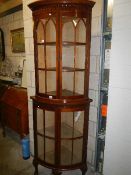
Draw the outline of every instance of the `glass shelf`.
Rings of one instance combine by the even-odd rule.
[[[75,138],[82,137],[83,136],[81,132],[75,129],[72,129],[74,128],[70,126],[65,123],[62,123],[61,126],[61,137],[62,139],[69,138],[70,139],[71,138]],[[46,137],[50,137],[50,138],[54,139],[54,126],[50,126],[46,128],[45,129],[45,135]],[[38,130],[38,134],[42,136],[44,136],[44,132],[41,128],[41,130]]]

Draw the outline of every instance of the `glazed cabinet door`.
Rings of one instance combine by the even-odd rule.
[[[55,164],[55,112],[53,111],[49,111],[38,107],[35,109],[36,115],[36,131],[35,135],[36,139],[35,142],[37,149],[37,155],[36,155],[38,159],[42,161],[47,163],[48,164]]]
[[[85,95],[85,91],[87,91],[87,85],[84,79],[87,78],[87,70],[89,70],[89,64],[87,54],[88,50],[89,51],[87,47],[86,42],[89,36],[88,32],[90,31],[88,30],[90,26],[88,25],[89,21],[89,18],[87,13],[86,12],[83,16],[85,17],[81,17],[82,15],[78,13],[77,15],[75,12],[70,13],[65,11],[61,13],[61,54],[62,61],[61,59],[62,65],[61,69],[62,75],[62,89],[61,94],[62,98],[66,98],[70,97],[75,98],[82,97]]]
[[[83,136],[84,126],[84,110],[82,111],[73,111],[75,110],[68,112],[61,112],[61,139],[60,137],[61,143],[61,160],[60,164],[63,166],[71,166],[73,165],[82,163],[83,147],[83,142],[84,134]],[[79,149],[79,153],[78,155],[78,151]]]
[[[57,64],[57,56],[58,58],[57,51],[57,27],[57,18],[56,13],[52,14],[53,13],[45,13],[41,18],[37,19],[37,21],[35,24],[34,31],[35,29],[35,38],[34,36],[35,42],[35,58],[36,78],[36,85],[37,89],[36,90],[38,95],[56,96],[56,92],[57,84],[56,85],[57,74],[56,70]]]

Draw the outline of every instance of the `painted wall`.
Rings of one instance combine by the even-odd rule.
[[[109,97],[108,114],[107,119],[106,144],[105,147],[104,172],[104,175],[131,175],[131,19],[131,0],[114,0],[113,19],[112,43],[111,57],[110,72]]]
[[[100,50],[100,46],[101,26],[101,16],[102,0],[96,0],[96,3],[93,9],[92,20],[92,31],[91,52],[91,58],[90,79],[90,86],[89,97],[93,99],[93,101],[91,104],[90,110],[89,125],[88,148],[88,162],[92,165],[94,165],[95,150],[96,132],[97,115],[98,103],[98,94],[99,74],[99,70]],[[34,56],[33,35],[33,26],[32,15],[31,11],[28,7],[27,5],[32,2],[34,1],[32,0],[23,0],[23,16],[24,20],[25,36],[26,56],[27,76],[27,86],[28,90],[29,114],[29,123],[30,133],[31,151],[33,155],[33,151],[34,148],[33,143],[33,129],[32,110],[32,101],[30,100],[30,96],[35,94],[35,82],[34,61]]]
[[[23,60],[25,59],[25,53],[14,53],[12,52],[11,39],[11,30],[13,30],[24,27],[23,18],[23,12],[22,10],[17,12],[16,12],[9,15],[7,15],[3,17],[0,18],[0,27],[3,31],[4,33],[5,47],[5,51],[6,59],[9,59],[12,65],[13,71],[14,72],[16,72],[18,69],[19,64],[22,68],[23,64]],[[25,69],[24,69],[23,86],[26,87],[26,78]]]

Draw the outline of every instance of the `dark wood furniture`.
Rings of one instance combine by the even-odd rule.
[[[35,59],[36,89],[36,95],[30,98],[33,100],[34,139],[34,159],[33,163],[35,167],[35,175],[38,175],[38,164],[42,165],[51,169],[53,174],[57,175],[61,174],[63,170],[79,169],[82,171],[82,175],[85,175],[87,169],[87,165],[86,161],[87,157],[88,122],[89,116],[89,105],[92,100],[88,98],[89,79],[90,59],[91,20],[91,13],[94,2],[86,0],[40,0],[29,5],[29,6],[33,13],[34,25],[34,37]]]
[[[7,127],[11,129],[20,135],[21,139],[29,133],[28,112],[28,104],[27,91],[25,88],[19,87],[13,87],[9,86],[5,91],[1,98],[1,121],[3,128],[4,136],[5,134],[5,127]]]
[[[0,59],[2,62],[5,58],[5,46],[4,37],[4,33],[2,29],[0,27]]]
[[[5,92],[8,87],[8,85],[5,85],[1,83],[1,80],[0,82],[0,123],[1,121],[1,115],[2,105],[1,101],[2,97],[3,96]]]

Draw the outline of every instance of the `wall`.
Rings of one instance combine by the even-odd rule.
[[[107,125],[106,138],[104,166],[104,175],[130,175],[131,173],[131,115],[131,50],[131,10],[130,11],[131,4],[130,0],[114,0],[113,19],[112,43],[111,57],[110,74],[109,95]]]
[[[88,151],[87,149],[88,155],[88,162],[93,165],[94,165],[95,150],[96,132],[97,114],[98,102],[98,98],[99,78],[99,70],[100,50],[100,46],[101,26],[101,14],[102,0],[97,0],[95,5],[93,9],[92,20],[92,31],[91,52],[91,58],[90,79],[90,86],[89,97],[93,99],[93,101],[91,104],[90,111],[89,128],[88,147]],[[24,19],[25,35],[26,55],[27,63],[27,80],[29,107],[29,124],[30,132],[31,150],[32,154],[33,152],[33,129],[32,110],[32,101],[30,100],[30,96],[35,94],[35,81],[34,62],[33,41],[33,31],[32,14],[27,5],[32,2],[34,1],[32,0],[23,0],[23,15]]]
[[[88,156],[88,162],[92,164],[90,165],[94,165],[95,157],[95,151],[96,139],[97,121],[98,105],[99,88],[100,72],[99,67],[100,69],[100,57],[101,51],[100,47],[101,41],[101,31],[102,33],[101,25],[102,9],[103,1],[101,0],[95,0],[96,3],[94,7],[93,8],[92,15],[92,19],[91,44],[91,56],[90,60],[91,60],[90,70],[90,74],[89,91],[89,97],[94,100],[93,101],[91,104],[90,109],[89,122],[89,126],[88,145],[88,152],[87,150]]]
[[[6,16],[0,18],[0,28],[3,30],[4,34],[5,46],[5,50],[6,58],[10,60],[12,64],[14,73],[16,71],[17,71],[18,66],[20,65],[22,66],[23,59],[25,58],[25,53],[13,53],[11,49],[12,48],[11,45],[11,35],[10,31],[15,29],[22,28],[24,26],[23,21],[23,12],[22,10],[17,12],[16,12]],[[23,83],[25,87],[26,85],[26,74],[24,77],[24,81]]]

